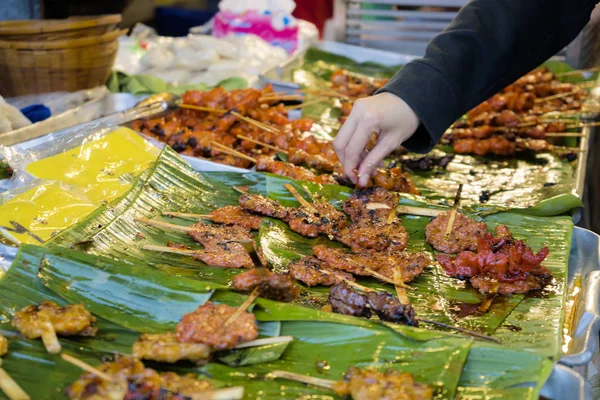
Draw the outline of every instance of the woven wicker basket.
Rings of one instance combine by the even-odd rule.
[[[127,32],[117,30],[99,36],[55,41],[31,42],[9,41],[0,41],[0,95],[7,97],[57,91],[74,91],[104,85],[110,73],[118,50],[118,37]]]
[[[0,40],[21,41],[54,40],[60,40],[102,35],[111,31],[118,29],[118,24],[122,21],[121,14],[92,17],[72,17],[68,19],[56,20],[24,20],[0,21]]]

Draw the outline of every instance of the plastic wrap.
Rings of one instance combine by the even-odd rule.
[[[79,188],[58,182],[39,180],[34,180],[29,184],[4,193],[0,197],[0,242],[12,245],[19,245],[23,243],[40,244],[51,238],[54,234],[76,223],[97,208],[102,202],[90,200]]]
[[[119,196],[127,190],[133,177],[148,167],[156,159],[160,150],[133,131],[126,128],[96,128],[75,133],[68,131],[49,140],[48,136],[10,147],[0,148],[0,152],[14,170],[15,174],[12,181],[12,188],[30,184],[37,179],[46,179],[76,186],[92,201],[109,201]]]

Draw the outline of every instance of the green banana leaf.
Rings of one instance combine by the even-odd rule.
[[[20,250],[10,270],[0,278],[0,332],[9,338],[9,353],[3,357],[3,367],[24,389],[33,399],[66,399],[62,390],[82,374],[80,369],[63,360],[59,356],[48,354],[40,340],[26,340],[16,333],[9,322],[18,310],[30,304],[35,304],[45,300],[51,300],[61,304],[72,302],[65,287],[60,287],[54,292],[45,287],[37,276],[44,254],[49,250],[36,246],[24,245]],[[96,365],[102,362],[108,357],[117,353],[129,354],[133,343],[140,333],[98,317],[97,325],[99,329],[98,336],[91,338],[61,337],[60,341],[64,351],[92,365]],[[281,357],[287,346],[279,345],[271,345],[232,351],[227,355],[241,365],[272,362]],[[259,333],[264,336],[278,336],[281,331],[281,324],[277,322],[259,323]],[[151,367],[163,370],[173,370],[180,373],[199,371],[196,367],[183,363],[171,366],[147,363]],[[94,306],[83,298],[82,301],[89,310]],[[122,321],[127,321],[126,310],[121,310],[120,314],[125,316]],[[99,270],[104,267],[97,262],[93,265]],[[217,380],[213,381],[218,387],[223,384]],[[67,259],[62,259],[62,265],[68,265]],[[173,306],[169,303],[163,303],[163,307]],[[150,326],[154,322],[148,318],[147,322]],[[4,394],[0,393],[0,399],[5,399]],[[226,357],[222,360],[218,357],[219,361],[229,361]],[[71,255],[77,252],[71,251]]]
[[[487,156],[456,155],[446,169],[435,169],[431,171],[410,171],[411,178],[428,200],[450,201],[454,198],[458,184],[465,183],[461,198],[463,206],[484,206],[488,204],[496,208],[519,209],[523,213],[540,216],[560,215],[583,205],[574,192],[574,178],[575,169],[573,164],[553,153],[544,153],[536,154],[525,152],[514,158]],[[372,63],[360,64],[346,57],[312,48],[308,51],[301,66],[292,73],[293,81],[306,88],[326,89],[332,71],[341,68],[373,78],[391,77],[399,67],[389,67]],[[341,102],[334,98],[303,108],[303,116],[315,119],[316,123],[311,131],[318,136],[329,139],[335,136],[341,125],[339,121]],[[555,73],[566,72],[573,69],[564,62],[551,60],[543,64]],[[439,145],[430,155],[438,157],[454,153],[450,146]],[[581,82],[596,77],[571,76],[562,78],[566,82]],[[315,96],[307,95],[307,101],[311,101]],[[565,145],[573,146],[577,143],[565,143]],[[423,156],[415,154],[415,158]]]

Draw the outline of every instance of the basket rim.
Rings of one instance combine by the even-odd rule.
[[[128,30],[124,29],[122,30],[115,30],[104,34],[100,36],[94,36],[79,38],[50,41],[41,41],[37,42],[25,41],[14,41],[0,40],[0,48],[9,49],[40,50],[63,49],[91,46],[111,42],[126,34]]]
[[[31,34],[36,34],[74,30],[112,24],[117,24],[121,22],[122,18],[121,14],[109,14],[105,15],[90,17],[85,16],[79,17],[73,17],[65,19],[43,20],[20,20],[0,21],[0,36]]]

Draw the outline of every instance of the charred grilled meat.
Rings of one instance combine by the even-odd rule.
[[[339,211],[329,203],[323,202],[321,203],[312,203],[312,209],[302,206],[290,212],[287,221],[292,230],[306,237],[316,237],[320,234],[331,235],[336,236],[346,225],[346,218],[345,214]]]
[[[506,295],[514,293],[525,293],[531,290],[542,289],[552,276],[549,270],[541,264],[550,252],[546,246],[535,255],[531,248],[521,240],[514,239],[506,227],[501,225],[496,228],[497,237],[487,232],[478,240],[477,252],[465,251],[461,252],[454,258],[446,254],[441,254],[436,257],[448,275],[462,279],[469,279],[472,285],[483,293],[489,293]]]
[[[238,201],[242,209],[265,216],[286,221],[291,211],[290,208],[283,206],[276,201],[261,195],[245,193],[239,197]]]
[[[211,266],[226,268],[252,268],[254,264],[251,257],[242,244],[234,242],[226,242],[222,243],[214,243],[210,245],[210,247],[198,251],[191,256]],[[184,245],[169,242],[168,247],[180,248],[189,250],[190,248]]]
[[[336,276],[322,272],[323,270],[334,271],[333,269],[313,256],[306,256],[301,259],[289,265],[290,274],[293,278],[302,282],[308,287],[320,285],[325,286],[331,286],[341,281],[340,276],[348,280],[353,281],[356,279],[349,273],[340,271],[335,271]]]
[[[333,312],[341,314],[348,315],[370,318],[372,314],[368,304],[367,296],[352,289],[349,285],[344,282],[341,282],[331,287],[329,295],[329,302],[332,307]]]
[[[203,343],[210,346],[216,350],[223,350],[231,348],[244,342],[254,340],[258,335],[258,330],[254,315],[245,311],[227,326],[225,324],[228,319],[236,312],[236,308],[231,307],[223,304],[216,305],[211,302],[208,302],[191,313],[185,314],[179,323],[176,327],[176,333],[177,339],[181,342]]]
[[[371,308],[382,321],[392,322],[410,326],[418,326],[417,316],[415,311],[411,304],[402,305],[398,298],[388,293],[382,292],[372,292],[367,294],[368,303]]]
[[[238,226],[252,230],[259,230],[263,217],[261,216],[245,210],[240,206],[226,206],[221,208],[214,210],[208,214],[213,222],[221,224]]]
[[[314,255],[331,268],[348,272],[356,275],[367,276],[372,276],[372,273],[366,269],[368,268],[394,281],[395,270],[400,270],[405,283],[412,281],[423,272],[424,268],[431,264],[431,259],[424,253],[416,252],[414,253],[401,251],[399,252],[374,252],[364,251],[357,253],[349,253],[322,245],[318,245],[313,248]]]
[[[390,370],[383,372],[375,370],[364,369],[362,370],[356,367],[351,367],[346,373],[343,381],[337,382],[334,388],[337,395],[342,396],[346,396],[350,395],[354,400],[428,400],[433,398],[433,389],[426,385],[416,382],[411,374],[394,370]]]
[[[193,374],[181,376],[171,372],[159,373],[154,370],[145,367],[143,363],[131,357],[121,357],[115,361],[99,365],[97,369],[115,377],[116,382],[107,381],[91,373],[86,373],[65,390],[70,400],[128,399],[165,400],[183,400],[188,399],[192,396],[211,390],[213,386],[210,382],[197,380]]]
[[[135,358],[167,363],[175,363],[182,360],[188,360],[194,362],[199,362],[208,360],[211,352],[211,347],[205,344],[201,343],[179,342],[175,333],[167,333],[163,334],[144,334],[134,343],[132,354]]]
[[[411,304],[404,305],[400,303],[399,299],[388,293],[382,292],[378,292],[360,293],[344,282],[332,286],[329,296],[329,301],[334,312],[346,315],[350,315],[370,318],[373,311],[382,320],[412,326],[418,326],[417,316]]]
[[[236,225],[232,226],[220,225],[212,225],[201,223],[197,223],[192,226],[193,230],[189,231],[189,236],[198,243],[202,244],[206,249],[218,244],[233,242],[241,242],[252,241],[252,237],[249,229]]]
[[[445,232],[450,218],[451,211],[441,214],[430,222],[425,228],[425,236],[427,243],[431,244],[436,250],[450,254],[454,254],[465,250],[476,251],[478,241],[487,231],[487,225],[483,222],[478,222],[473,219],[466,216],[459,212],[457,212],[450,235],[446,236]]]
[[[344,212],[349,215],[353,223],[359,223],[364,221],[368,221],[378,223],[385,223],[391,211],[397,204],[399,200],[399,195],[377,186],[375,186],[356,190],[344,203],[343,208]],[[387,206],[387,208],[368,209],[367,204],[374,203]]]
[[[294,300],[300,292],[300,288],[296,285],[289,275],[272,273],[265,268],[254,268],[238,275],[233,278],[233,286],[238,292],[248,293],[252,292],[256,287],[260,287],[260,297],[262,297],[278,301],[289,302]]]
[[[84,308],[83,304],[73,304],[62,307],[51,301],[45,301],[37,305],[30,305],[18,312],[16,314],[12,321],[12,325],[19,330],[20,333],[29,339],[41,338],[47,323],[51,324],[57,335],[66,336],[95,336],[97,332],[97,328],[95,326],[96,318]]]
[[[408,243],[408,234],[401,222],[395,221],[389,224],[379,224],[366,221],[353,224],[341,230],[339,234],[336,236],[336,240],[350,247],[355,252],[359,252],[366,250],[375,252],[388,251],[401,251],[405,249]]]

